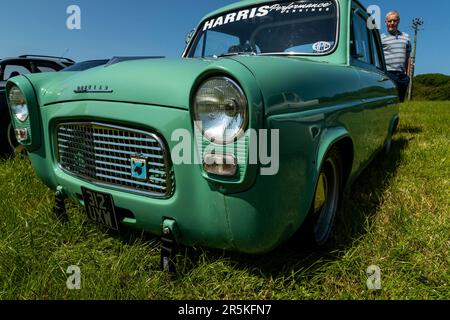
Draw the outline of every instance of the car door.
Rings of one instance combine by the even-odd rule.
[[[377,150],[382,147],[388,134],[390,117],[392,117],[392,109],[388,107],[396,102],[396,95],[395,86],[385,72],[384,59],[381,49],[379,33],[376,29],[371,30],[367,26],[368,14],[358,5],[353,2],[351,21],[352,34],[351,47],[351,64],[359,73],[361,84],[361,99],[364,105],[363,121],[366,125],[364,136],[364,147],[366,154],[366,158],[370,159]]]

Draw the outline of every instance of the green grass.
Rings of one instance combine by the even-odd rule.
[[[58,223],[52,214],[53,193],[37,179],[27,159],[16,158],[0,161],[0,299],[450,299],[450,102],[429,103],[421,102],[401,105],[401,124],[397,133],[389,156],[378,156],[346,193],[342,214],[339,219],[332,249],[318,252],[297,245],[293,240],[269,254],[255,257],[241,254],[198,248],[184,249],[177,262],[179,273],[174,280],[159,270],[159,239],[133,231],[120,236],[109,234],[87,220],[82,210],[73,204],[68,206],[70,221],[66,225]],[[71,264],[80,266],[82,274],[82,290],[66,289],[67,269]],[[381,268],[382,289],[377,291],[368,290],[366,268],[371,265],[377,265]]]

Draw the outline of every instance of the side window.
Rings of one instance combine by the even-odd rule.
[[[61,70],[63,67],[55,63],[53,63],[45,61],[33,61],[32,64],[34,65],[38,72],[55,72]]]
[[[353,57],[361,61],[366,63],[371,64],[371,56],[369,35],[367,27],[366,21],[363,17],[356,13],[354,13],[352,17],[352,30],[351,53]]]
[[[14,76],[31,73],[32,72],[23,66],[17,65],[6,65],[4,72],[4,79],[5,81]]]
[[[205,32],[199,40],[198,41],[196,45],[195,43],[196,49],[194,55],[196,57],[202,57],[204,54],[205,35],[206,34]]]
[[[371,37],[372,49],[373,59],[373,63],[377,68],[382,70],[384,69],[382,59],[382,55],[381,57],[382,52],[382,48],[381,48],[378,40],[374,31],[373,31],[371,32],[370,33]]]

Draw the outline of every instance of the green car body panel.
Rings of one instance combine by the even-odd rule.
[[[338,44],[332,53],[321,56],[300,56],[238,55],[220,58],[190,58],[129,61],[78,73],[60,74],[37,74],[18,77],[7,83],[7,91],[15,84],[21,89],[27,100],[30,116],[24,124],[14,120],[15,128],[27,127],[30,131],[29,141],[24,144],[37,174],[52,191],[59,188],[74,201],[82,205],[81,187],[111,195],[118,210],[133,213],[120,217],[121,224],[161,235],[163,226],[177,224],[177,241],[188,246],[198,245],[252,253],[260,253],[272,250],[295,233],[303,223],[311,206],[321,165],[327,152],[334,146],[338,146],[342,152],[346,182],[351,183],[390,138],[398,119],[398,100],[393,82],[387,79],[383,70],[358,63],[350,55],[350,29],[351,1],[338,1],[339,21]],[[171,138],[174,131],[182,127],[194,135],[195,128],[191,107],[197,88],[204,80],[217,75],[226,76],[234,80],[242,89],[248,101],[248,129],[279,129],[279,169],[276,175],[261,175],[260,171],[263,165],[248,164],[248,152],[254,142],[249,138],[237,152],[247,161],[239,167],[238,175],[232,178],[212,176],[205,172],[202,165],[172,164],[174,187],[171,195],[159,198],[98,185],[65,172],[58,163],[56,129],[59,123],[89,121],[145,130],[156,133],[162,138],[168,153],[172,153],[178,142]],[[202,21],[219,14],[265,1],[241,1],[204,17]],[[108,86],[109,93],[74,93],[78,86]]]

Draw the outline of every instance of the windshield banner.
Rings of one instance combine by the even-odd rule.
[[[205,22],[203,29],[203,31],[231,23],[255,18],[256,17],[260,18],[266,16],[271,12],[282,13],[280,14],[311,12],[317,13],[318,12],[329,12],[332,5],[332,1],[320,2],[311,2],[298,1],[294,2],[281,4],[266,5],[249,9],[241,10],[237,12],[230,13],[222,16],[216,17]]]

